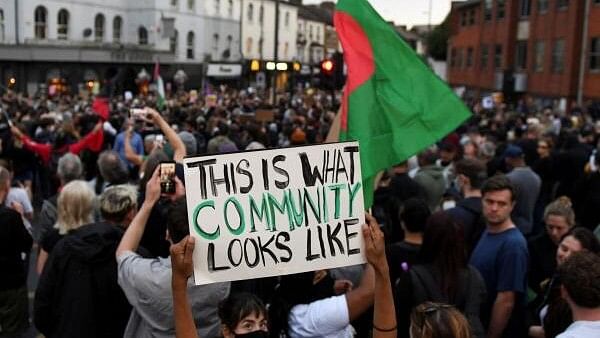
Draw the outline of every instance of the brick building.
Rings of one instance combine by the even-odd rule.
[[[539,105],[555,104],[562,101],[563,106],[576,100],[581,88],[583,100],[600,100],[600,0],[470,0],[453,3],[450,14],[451,30],[449,49],[448,81],[454,87],[464,87],[466,97],[478,97],[501,90],[510,101],[526,98]],[[586,12],[586,1],[589,1],[587,21],[586,47],[583,43]],[[582,52],[584,56],[583,80],[580,85]]]

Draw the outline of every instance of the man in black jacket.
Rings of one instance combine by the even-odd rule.
[[[100,210],[104,221],[91,224],[81,227],[58,242],[51,254],[39,282],[34,301],[34,321],[38,330],[48,338],[59,337],[63,338],[76,337],[122,337],[132,309],[117,282],[117,265],[114,257],[116,249],[126,228],[135,215],[137,198],[135,188],[123,185],[107,188],[100,198]]]
[[[28,303],[26,281],[26,271],[27,267],[23,257],[30,252],[33,240],[23,223],[21,215],[16,211],[4,206],[4,201],[10,188],[10,174],[7,169],[0,167],[0,265],[2,269],[2,277],[0,277],[0,337],[7,337],[18,336],[29,325]]]

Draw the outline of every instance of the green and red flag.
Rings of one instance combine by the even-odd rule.
[[[158,59],[155,64],[153,77],[157,88],[157,102],[156,102],[158,110],[161,111],[165,106],[165,93],[164,84],[161,76],[160,75],[160,65]]]
[[[365,207],[370,208],[373,200],[374,179],[379,172],[405,160],[449,134],[470,116],[470,111],[444,82],[436,76],[407,43],[402,40],[398,34],[371,6],[367,0],[338,0],[334,16],[334,24],[343,49],[345,62],[347,66],[347,79],[340,114],[340,140],[358,140],[360,145]]]

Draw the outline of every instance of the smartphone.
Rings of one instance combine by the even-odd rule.
[[[160,178],[161,192],[167,194],[175,194],[175,162],[169,161],[171,162],[161,162],[159,165],[159,172]]]
[[[146,111],[145,109],[137,108],[134,108],[130,109],[130,117],[137,120],[141,120],[145,117],[146,113]]]

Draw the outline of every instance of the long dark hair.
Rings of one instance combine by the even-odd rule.
[[[461,271],[467,267],[466,251],[463,231],[460,227],[450,216],[447,212],[441,211],[431,215],[428,220],[425,229],[422,246],[419,255],[421,264],[432,265],[440,274],[440,289],[450,302],[454,302],[459,289],[459,278]]]
[[[600,242],[591,230],[581,227],[574,227],[567,233],[561,238],[561,243],[566,237],[570,236],[574,237],[580,244],[583,250],[587,250],[588,251],[596,254],[600,254]]]

